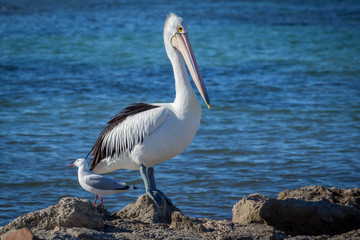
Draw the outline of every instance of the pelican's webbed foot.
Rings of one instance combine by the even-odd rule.
[[[153,190],[151,191],[147,191],[147,193],[149,196],[154,202],[157,206],[161,208],[164,204],[166,200],[166,197],[165,196],[161,191],[157,190]]]

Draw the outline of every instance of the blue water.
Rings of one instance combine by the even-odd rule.
[[[212,109],[208,110],[202,101],[203,115],[198,134],[184,153],[174,159],[156,166],[155,171],[158,187],[185,213],[193,217],[231,218],[231,207],[246,194],[258,192],[274,197],[280,191],[312,184],[347,188],[360,187],[360,1],[282,1],[278,0],[240,1],[199,1],[171,3],[163,0],[149,2],[145,1],[26,1],[5,0],[0,2],[0,129],[0,225],[4,225],[19,215],[55,204],[64,196],[74,196],[93,200],[93,194],[84,191],[77,182],[76,169],[66,167],[75,160],[87,154],[107,121],[128,104],[135,102],[171,102],[174,97],[174,83],[171,66],[164,49],[162,35],[164,21],[168,12],[174,11],[188,22],[190,39],[209,93]],[[104,205],[113,212],[134,201],[145,192],[139,171],[119,170],[109,176],[137,185],[139,189],[130,193],[105,196]]]

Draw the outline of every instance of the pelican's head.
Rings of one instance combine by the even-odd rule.
[[[191,75],[194,82],[204,100],[210,110],[210,101],[207,92],[205,84],[203,80],[198,66],[189,40],[188,33],[188,29],[186,24],[182,18],[172,13],[170,13],[165,22],[164,29],[164,36],[165,46],[174,48],[181,53],[183,57]]]
[[[68,166],[69,167],[75,166],[80,167],[85,165],[85,167],[87,167],[87,163],[85,159],[81,158],[78,159],[73,163]]]

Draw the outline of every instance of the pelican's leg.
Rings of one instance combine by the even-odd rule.
[[[103,198],[101,194],[100,196],[101,202],[101,206],[103,203]]]
[[[151,185],[151,189],[152,189],[154,194],[160,195],[162,200],[164,201],[167,200],[172,206],[172,203],[170,199],[166,197],[162,191],[158,190],[157,191],[154,175],[154,169],[155,168],[152,167],[148,168],[147,173],[150,185]]]
[[[156,190],[156,185],[154,175],[154,169],[155,168],[151,167],[147,169],[147,173],[151,189],[154,190]]]
[[[164,195],[162,192],[160,195],[159,191],[156,190],[155,181],[153,173],[154,173],[153,168],[149,171],[148,167],[147,169],[142,163],[140,166],[140,172],[143,179],[146,191],[148,195],[154,202],[158,207],[162,207],[164,203],[165,200]],[[150,177],[148,175],[149,173]]]

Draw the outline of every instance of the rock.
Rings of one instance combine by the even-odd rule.
[[[293,199],[308,201],[327,201],[335,204],[339,204],[347,206],[354,207],[360,210],[360,188],[346,189],[331,188],[327,188],[323,186],[308,186],[293,190],[287,190],[283,191],[278,194],[278,200]]]
[[[284,239],[284,234],[275,230],[271,226],[256,224],[246,225],[234,224],[230,221],[226,220],[215,220],[195,218],[191,218],[192,221],[211,227],[209,231],[201,232],[203,231],[189,230],[184,229],[178,230],[169,228],[168,224],[141,223],[141,222],[118,218],[106,222],[107,227],[106,227],[101,231],[92,230],[84,228],[69,228],[57,227],[53,230],[49,231],[43,230],[37,230],[33,233],[45,240],[62,239],[72,240],[87,239],[96,239],[100,240],[125,239],[135,240],[140,239],[166,239],[170,240],[181,239],[211,239],[209,240],[224,239],[228,240],[237,239],[266,239],[270,240],[277,239]]]
[[[190,219],[190,218],[178,211],[174,211],[171,216],[171,224],[169,228],[171,229],[180,230],[188,230],[200,232],[204,232],[208,230],[202,225],[202,224]]]
[[[74,240],[85,239],[199,239],[225,239],[229,240],[236,239],[258,239],[321,240],[360,239],[360,227],[347,232],[351,225],[350,218],[354,222],[359,222],[358,210],[350,205],[356,203],[356,190],[334,189],[327,190],[323,188],[325,193],[333,190],[336,201],[345,203],[343,205],[335,204],[324,199],[321,201],[306,201],[302,199],[275,199],[259,194],[253,194],[244,198],[234,206],[234,222],[225,219],[221,220],[189,217],[182,213],[173,205],[166,203],[164,209],[158,209],[146,195],[140,196],[137,202],[126,210],[110,215],[106,208],[100,205],[94,206],[87,200],[82,200],[75,198],[63,198],[58,204],[42,210],[22,216],[5,226],[0,226],[0,236],[2,240],[10,236],[24,225],[35,227],[33,228],[28,227],[33,236],[43,240],[62,239]],[[87,226],[83,227],[75,226],[86,219],[92,222],[102,218],[103,228],[95,229]],[[301,190],[305,194],[323,187],[318,186],[314,187],[310,186]],[[315,199],[326,194],[313,194],[313,198],[307,197],[308,200]],[[119,218],[121,214],[131,216],[127,218]],[[161,220],[166,219],[166,223],[153,223]],[[145,219],[148,223],[142,222],[138,219]],[[345,232],[337,235],[332,235],[337,232]],[[313,236],[311,235],[323,233],[324,235]],[[168,212],[161,216],[160,212]],[[142,218],[141,214],[148,215]]]
[[[165,202],[163,207],[159,208],[147,194],[139,196],[136,202],[129,204],[119,211],[113,215],[122,218],[126,218],[126,219],[139,221],[145,223],[162,223],[171,224],[171,216],[174,211],[181,211],[177,207],[166,201]]]
[[[0,234],[15,229],[27,228],[32,229],[43,229],[48,230],[53,229],[57,226],[66,227],[83,227],[91,229],[100,229],[104,227],[104,222],[102,216],[98,211],[97,208],[92,205],[90,201],[76,198],[69,197],[65,197],[60,200],[58,204],[49,206],[48,208],[26,214],[19,217],[1,229]]]
[[[333,235],[342,233],[359,228],[360,226],[360,212],[353,208],[335,204],[325,201],[311,202],[293,199],[281,200],[271,199],[270,204],[265,207],[261,213],[261,215],[266,221],[266,223],[278,229],[295,234],[320,235],[325,234]]]
[[[237,203],[234,206],[232,210],[233,215],[232,219],[234,223],[247,224],[254,223],[258,223],[262,224],[266,221],[261,217],[260,212],[263,208],[265,205],[269,203],[270,197],[265,196],[261,194],[251,194],[243,198]]]
[[[326,234],[333,235],[343,233],[360,228],[360,211],[352,207],[335,204],[328,201],[321,201],[313,202],[296,199],[291,199],[279,200],[270,198],[260,194],[252,194],[240,200],[233,208],[233,222],[242,224],[257,223],[264,223],[268,225],[273,226],[277,229],[293,234],[319,235]]]
[[[96,204],[95,209],[100,216],[101,216],[103,220],[110,220],[112,219],[112,215],[104,206],[100,204]],[[96,229],[95,227],[94,229]]]
[[[41,240],[35,236],[34,235],[28,228],[23,228],[18,230],[12,231],[11,231],[3,236],[2,240]]]
[[[90,239],[103,240],[116,239],[110,234],[104,232],[91,229],[74,227],[74,228],[55,227],[53,230],[34,230],[34,234],[40,238],[44,240],[63,239],[69,240]]]

